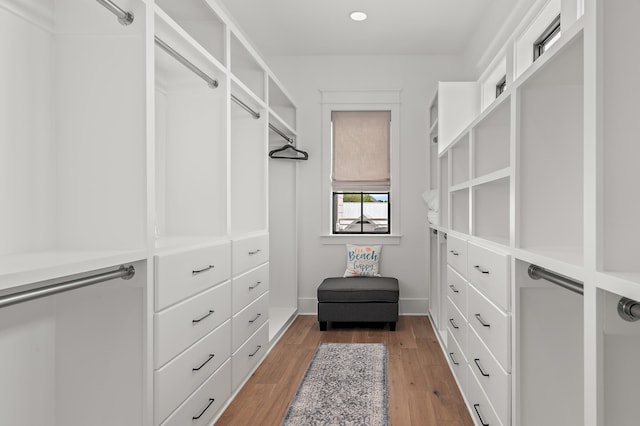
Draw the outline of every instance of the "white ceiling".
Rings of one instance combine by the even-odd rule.
[[[501,23],[520,0],[323,0],[219,0],[262,54],[268,56],[293,55],[342,55],[403,54],[462,54],[475,36],[488,27],[497,31]],[[368,13],[368,20],[361,22],[350,21],[348,14],[356,9]]]

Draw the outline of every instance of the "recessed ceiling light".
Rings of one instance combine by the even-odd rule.
[[[367,19],[367,14],[361,11],[355,11],[350,13],[350,18],[354,21],[363,21]]]

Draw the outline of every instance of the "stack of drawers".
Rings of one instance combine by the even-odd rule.
[[[167,254],[161,254],[154,257],[155,274],[154,399],[154,424],[163,426],[202,425],[209,424],[218,410],[224,405],[231,393],[231,284],[229,280],[231,273],[231,245],[227,242],[197,249]]]
[[[511,328],[510,303],[510,260],[508,255],[450,235],[447,242],[447,257],[448,295],[447,299],[448,329],[447,351],[451,367],[470,406],[470,410],[475,416],[476,423],[480,425],[511,425]]]
[[[233,309],[231,326],[232,338],[232,389],[239,387],[266,353],[269,341],[269,326],[268,322],[269,312],[269,240],[267,234],[232,241],[232,305]]]

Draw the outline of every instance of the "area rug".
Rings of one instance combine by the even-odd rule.
[[[388,422],[387,367],[387,347],[381,343],[350,344],[328,343],[321,343],[318,348],[292,401],[282,422],[282,426],[297,426],[301,425],[386,426]]]

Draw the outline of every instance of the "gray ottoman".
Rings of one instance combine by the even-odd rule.
[[[317,290],[318,306],[318,318],[320,330],[327,330],[327,322],[389,322],[390,331],[395,331],[398,314],[399,286],[397,278],[383,277],[345,277],[325,278]]]

